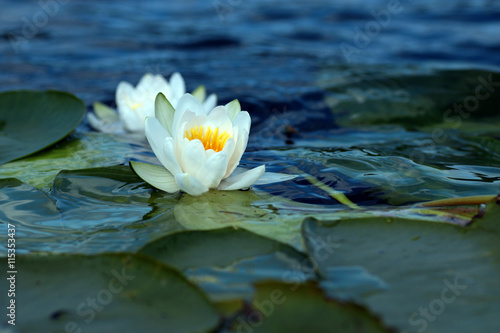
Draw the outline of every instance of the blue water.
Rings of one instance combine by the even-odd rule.
[[[202,83],[224,101],[238,97],[250,111],[257,110],[264,114],[303,101],[314,103],[322,91],[316,84],[321,69],[332,65],[339,66],[337,77],[348,77],[358,70],[360,64],[402,66],[412,66],[414,71],[424,72],[430,68],[498,68],[500,64],[500,3],[492,0],[460,1],[400,0],[398,6],[391,6],[389,0],[295,1],[253,1],[231,0],[197,1],[122,1],[111,3],[99,1],[62,1],[48,0],[40,3],[57,3],[44,10],[37,1],[2,1],[0,15],[0,90],[23,89],[56,89],[70,91],[83,99],[89,105],[96,100],[112,102],[117,82],[124,80],[135,83],[145,71],[167,75],[177,70],[184,75],[190,89]],[[356,44],[357,31],[366,32],[368,27],[369,37]],[[357,50],[346,57],[342,49],[348,45]],[[373,13],[377,13],[381,23],[377,23]]]
[[[309,174],[361,205],[401,205],[453,196],[497,194],[500,183],[500,154],[495,142],[488,146],[464,137],[451,135],[443,142],[436,142],[430,132],[415,130],[414,125],[431,125],[442,121],[444,110],[473,92],[478,76],[500,71],[500,2],[490,0],[434,2],[429,0],[271,1],[216,0],[212,1],[122,1],[118,2],[86,1],[0,1],[0,91],[20,89],[54,89],[68,91],[80,97],[89,108],[95,100],[113,106],[116,86],[121,80],[135,84],[146,71],[170,76],[175,70],[183,73],[190,91],[200,84],[218,95],[221,104],[237,98],[252,117],[252,132],[243,164],[248,167],[266,163],[268,171]],[[302,177],[292,182],[263,186],[258,189],[305,204],[340,205],[327,193]],[[67,200],[71,212],[64,214],[65,221],[81,219],[82,211],[95,210],[94,224],[99,220],[99,227],[118,223],[108,202],[98,203],[77,197]],[[497,115],[498,95],[496,91],[470,119]],[[123,214],[132,221],[139,219],[152,208],[141,203]],[[91,131],[85,121],[77,130],[82,133]],[[390,121],[377,116],[386,112],[391,114]],[[377,124],[376,129],[356,125]],[[122,164],[129,164],[124,151]]]
[[[242,165],[250,167],[266,164],[266,170],[301,175],[292,181],[255,187],[249,191],[233,192],[231,196],[194,198],[156,191],[136,177],[127,166],[130,159],[155,160],[145,141],[98,136],[84,120],[75,134],[56,146],[54,156],[40,154],[0,166],[0,225],[15,224],[17,253],[72,253],[135,252],[155,239],[184,230],[201,230],[231,226],[269,237],[304,251],[301,223],[307,215],[327,220],[358,213],[341,204],[323,187],[313,185],[311,178],[342,194],[369,212],[383,212],[382,216],[440,219],[426,210],[419,215],[410,209],[416,202],[453,197],[498,194],[500,185],[500,157],[498,109],[500,98],[497,89],[473,112],[447,123],[446,111],[474,95],[481,78],[500,71],[500,0],[311,0],[307,1],[263,0],[106,1],[90,0],[0,0],[0,91],[23,89],[68,91],[83,99],[90,113],[92,102],[99,101],[114,107],[115,88],[121,80],[135,84],[146,71],[167,76],[176,71],[183,73],[189,91],[203,83],[209,93],[217,93],[221,104],[237,98],[252,117],[252,131]],[[251,283],[268,279],[283,280],[283,272],[298,272],[295,259],[272,254],[243,260],[228,267],[200,267],[183,273],[212,297],[223,299],[236,295],[252,297]],[[348,299],[386,290],[389,284],[373,271],[361,266],[331,266],[320,280],[328,295]],[[469,304],[461,299],[444,314],[466,319],[461,313],[483,314],[473,308],[476,301],[484,305],[493,298],[482,294]],[[479,264],[486,262],[493,250],[460,238],[460,248],[468,249],[467,259],[477,251]],[[443,278],[454,272],[440,246],[417,253],[443,259]],[[384,240],[366,253],[378,253],[392,244]],[[426,269],[410,278],[428,284]],[[59,169],[106,168],[59,172],[53,183],[44,180],[55,176]],[[0,236],[0,253],[7,253],[5,236]],[[319,279],[311,270],[299,280]],[[446,130],[444,139],[435,137],[433,130]],[[73,289],[73,281],[61,285],[61,290]],[[478,279],[473,289],[479,290],[485,280]],[[66,271],[49,271],[50,276],[59,276]],[[406,319],[402,317],[383,319],[388,322]],[[48,324],[58,324],[52,314]],[[500,82],[500,75],[494,74],[493,82]],[[3,180],[14,176],[24,181]],[[406,251],[401,266],[409,261]],[[453,322],[440,319],[435,325]]]

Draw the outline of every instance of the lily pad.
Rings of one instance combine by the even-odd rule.
[[[224,300],[244,298],[250,298],[254,292],[251,283],[268,279],[285,279],[299,283],[315,277],[313,270],[308,266],[309,262],[307,257],[290,246],[242,229],[225,228],[213,230],[199,231],[182,231],[166,236],[146,245],[139,252],[153,257],[161,261],[184,271],[187,276],[205,290],[211,298],[219,301]]]
[[[52,249],[55,242],[59,241],[59,244],[71,242],[69,239],[72,235],[65,230],[62,222],[60,213],[53,199],[44,192],[29,185],[24,183],[17,179],[9,178],[11,179],[0,179],[0,225],[6,236],[8,223],[15,226],[16,234],[16,254],[26,253],[33,251],[48,251]],[[7,254],[7,241],[0,243],[0,251]]]
[[[128,166],[115,166],[111,167],[61,171],[56,177],[50,194],[57,201],[57,205],[61,212],[65,228],[77,231],[81,238],[75,251],[82,253],[93,253],[107,251],[132,251],[137,249],[148,242],[153,236],[157,237],[183,228],[175,220],[173,216],[173,206],[178,200],[177,196],[154,190],[135,175]]]
[[[410,69],[406,69],[407,73],[403,75],[394,73],[394,69],[386,68],[360,67],[359,72],[354,75],[346,76],[330,75],[330,71],[338,71],[337,67],[324,70],[325,79],[320,82],[321,86],[333,93],[327,100],[330,105],[338,123],[345,126],[359,125],[396,124],[411,128],[440,124],[452,124],[459,127],[464,123],[474,119],[479,120],[494,117],[498,120],[497,113],[497,106],[500,101],[499,97],[495,90],[500,80],[500,73],[478,70],[441,70],[424,73],[420,71],[414,72]]]
[[[225,229],[201,231],[183,231],[168,235],[145,246],[138,252],[151,256],[179,269],[194,268],[213,266],[223,267],[246,258],[260,256],[276,252],[281,252],[286,255],[296,259],[306,259],[300,252],[287,245],[265,237],[257,235],[244,229],[223,228]],[[224,249],[232,249],[230,252]]]
[[[5,163],[26,156],[43,149],[57,142],[72,132],[81,121],[85,112],[85,105],[80,99],[68,93],[53,91],[39,92],[29,91],[0,92],[0,164]]]
[[[200,290],[189,282],[176,270],[140,255],[124,254],[106,254],[95,256],[71,255],[57,255],[41,256],[37,255],[21,256],[17,257],[17,265],[22,272],[16,276],[16,328],[28,332],[36,331],[55,332],[109,332],[113,331],[128,332],[195,332],[210,331],[217,326],[219,319],[218,315],[211,304]],[[5,277],[1,283],[2,289],[8,290]]]
[[[36,227],[36,225],[43,225],[44,223],[60,219],[60,214],[53,200],[46,193],[20,181],[14,178],[9,178],[5,179],[0,179],[0,221],[7,223],[12,223],[18,226],[23,225],[25,226]]]
[[[364,304],[381,317],[387,324],[409,332],[417,331],[440,332],[477,332],[479,326],[482,331],[495,331],[497,326],[497,315],[500,308],[500,287],[498,283],[500,255],[497,224],[500,219],[500,210],[494,201],[488,205],[484,218],[478,219],[470,226],[465,228],[444,223],[437,223],[397,218],[373,218],[345,219],[338,221],[321,221],[306,219],[303,225],[303,233],[309,253],[317,265],[322,276],[328,281],[332,267],[361,267],[374,278],[388,286],[358,297],[354,282],[343,290],[338,288],[337,292],[351,292],[351,297]],[[323,243],[336,245],[334,251],[326,252],[321,248]]]
[[[300,226],[302,219],[300,214],[287,212],[282,215],[274,209],[273,204],[282,201],[291,202],[277,196],[272,196],[267,193],[259,191],[218,191],[212,190],[201,196],[195,197],[184,194],[174,208],[175,219],[188,230],[207,230],[224,228],[228,227],[243,228],[260,235],[268,237],[291,245],[297,248],[302,247],[299,235]]]
[[[251,306],[246,312],[235,318],[232,326],[233,332],[256,332],[261,333],[268,332],[272,333],[277,332],[325,332],[360,333],[395,332],[392,330],[384,327],[380,320],[364,308],[351,303],[339,303],[338,301],[326,299],[320,289],[313,283],[304,284],[299,287],[280,282],[267,282],[256,285],[257,292]]]
[[[17,178],[35,187],[48,190],[58,172],[62,170],[73,170],[89,168],[112,166],[126,163],[128,158],[135,154],[143,154],[150,151],[149,145],[146,149],[147,143],[130,137],[101,133],[82,133],[77,131],[72,133],[69,137],[53,146],[51,149],[47,149],[23,158],[24,159],[12,161],[2,165],[0,169],[0,177],[12,177]]]
[[[205,195],[194,198],[188,195],[170,194],[156,190],[136,176],[129,167],[121,165],[108,167],[61,171],[56,177],[48,195],[25,184],[21,187],[8,188],[6,205],[16,208],[16,213],[26,221],[36,221],[32,225],[54,228],[50,230],[40,229],[40,237],[22,237],[26,251],[50,250],[56,252],[97,253],[123,251],[136,251],[152,240],[182,230],[206,230],[223,229],[228,227],[247,230],[269,239],[290,245],[300,251],[304,249],[299,229],[305,215],[323,219],[337,219],[374,216],[407,217],[422,220],[435,220],[464,225],[469,223],[472,216],[477,214],[477,208],[460,209],[432,208],[411,208],[407,207],[351,210],[344,208],[305,204],[257,190],[245,191],[211,191]],[[56,215],[47,213],[37,205],[26,205],[24,201],[33,191],[53,204]],[[267,266],[275,259],[268,258]],[[243,265],[252,265],[248,261]]]

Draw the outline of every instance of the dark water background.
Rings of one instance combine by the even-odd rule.
[[[202,84],[224,104],[237,97],[253,118],[249,144],[242,161],[246,168],[266,164],[266,170],[301,175],[294,180],[221,195],[199,197],[155,191],[135,176],[127,166],[130,158],[139,156],[150,162],[155,158],[146,142],[95,134],[85,120],[69,138],[43,152],[0,166],[0,225],[16,224],[16,253],[72,253],[135,252],[155,239],[184,230],[206,230],[230,226],[268,237],[304,251],[303,220],[307,216],[336,221],[344,217],[383,216],[387,226],[340,228],[342,247],[332,258],[344,258],[346,267],[331,266],[321,279],[348,292],[374,294],[383,289],[378,275],[408,266],[412,268],[395,277],[405,297],[375,299],[369,309],[387,308],[386,322],[408,329],[408,314],[442,294],[443,281],[456,279],[452,274],[476,275],[477,282],[452,306],[434,323],[439,331],[477,331],[497,324],[498,302],[495,281],[498,260],[495,237],[467,238],[482,228],[461,232],[459,240],[451,230],[441,232],[431,223],[391,229],[387,228],[394,216],[439,221],[440,215],[412,208],[416,202],[462,196],[498,194],[500,182],[500,87],[500,0],[363,0],[255,1],[231,0],[185,1],[0,0],[0,91],[23,89],[69,91],[83,100],[90,111],[95,100],[114,106],[115,88],[121,80],[135,84],[146,71],[167,76],[176,71],[183,73],[189,91]],[[248,284],[242,294],[251,295],[250,284],[262,278],[279,280],[289,268],[277,259],[267,255],[237,262],[230,270],[211,267],[210,252],[191,255],[210,266],[183,272],[212,296],[240,293],[241,280]],[[87,289],[95,295],[94,286],[77,289],[89,279],[67,280],[47,295],[36,292],[39,313],[66,290],[78,290],[78,299],[67,309],[75,309]],[[489,97],[481,100],[473,110],[455,119],[445,116],[455,103],[468,105],[482,79],[495,81]],[[31,274],[38,284],[38,273],[57,278],[67,275],[67,267],[51,266]],[[330,195],[335,189],[366,210],[349,210]],[[44,323],[54,326],[69,318],[58,308],[61,317],[47,316]],[[373,256],[395,248],[394,263]],[[32,304],[32,287],[18,288],[28,291],[18,304]],[[0,236],[0,253],[7,253],[5,236]],[[229,252],[225,244],[213,247],[221,253]],[[445,222],[458,223],[443,212]],[[364,267],[352,266],[357,257]],[[30,276],[25,266],[19,276]],[[407,252],[400,242],[410,242]],[[323,226],[317,235],[327,232]]]
[[[0,90],[29,89],[54,89],[68,91],[83,99],[88,106],[97,100],[113,106],[116,86],[122,80],[135,84],[145,72],[167,75],[177,70],[184,75],[189,91],[202,83],[224,103],[235,98],[251,113],[253,128],[246,160],[247,165],[267,163],[269,170],[294,172],[283,165],[298,167],[363,204],[380,203],[399,204],[459,195],[492,194],[497,192],[500,178],[500,156],[455,138],[437,146],[429,134],[398,127],[373,131],[341,126],[332,112],[332,108],[349,114],[355,107],[373,115],[387,110],[404,113],[409,108],[426,108],[428,103],[442,115],[444,108],[463,97],[455,85],[463,77],[476,77],[475,70],[496,71],[500,64],[500,3],[492,0],[444,1],[419,0],[325,1],[253,1],[231,0],[199,1],[124,1],[114,2],[92,1],[2,1],[0,5]],[[296,180],[292,185],[270,185],[266,189],[298,201],[327,204],[337,202],[320,189],[311,188],[307,181]],[[289,144],[286,131],[287,123],[299,132]],[[424,152],[425,160],[411,157],[414,151]],[[79,130],[85,132],[90,130],[84,123]],[[419,119],[425,124],[429,117]],[[447,100],[439,104],[445,94]]]
[[[96,100],[112,101],[117,82],[124,80],[135,83],[145,71],[167,75],[177,70],[184,75],[190,89],[202,83],[225,100],[237,97],[269,110],[276,104],[286,104],[301,99],[309,100],[307,94],[321,92],[316,85],[320,71],[330,65],[345,66],[336,76],[349,76],[361,65],[417,66],[421,72],[431,68],[497,68],[500,64],[500,3],[492,0],[445,1],[415,0],[402,0],[387,20],[382,18],[384,26],[368,24],[375,21],[373,13],[387,12],[393,1],[381,0],[359,1],[253,1],[231,0],[201,1],[122,1],[116,2],[90,1],[2,1],[0,5],[0,90],[25,89],[58,89],[72,92],[89,104]],[[364,32],[367,23],[374,33],[352,57],[345,57],[340,45],[354,45],[358,29]]]

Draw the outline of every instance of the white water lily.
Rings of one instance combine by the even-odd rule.
[[[117,87],[115,99],[116,99],[117,113],[104,105],[99,103],[94,104],[94,109],[95,115],[90,113],[88,116],[89,123],[96,129],[103,132],[117,132],[124,129],[129,132],[144,132],[144,123],[146,118],[154,115],[154,105],[157,94],[161,92],[171,103],[175,107],[180,99],[186,92],[185,82],[181,74],[176,72],[172,74],[168,82],[162,75],[155,75],[148,73],[142,77],[136,87],[127,82],[120,82]],[[206,98],[206,92],[204,86],[200,86],[192,92],[194,96],[200,100],[207,111],[212,109],[217,104],[217,98],[215,94],[212,94]]]
[[[155,116],[147,118],[145,122],[146,137],[162,166],[153,165],[139,162],[131,162],[132,169],[146,182],[159,189],[171,193],[181,190],[193,196],[201,195],[211,189],[228,190],[235,190],[247,188],[254,184],[266,184],[295,178],[295,176],[273,173],[267,173],[262,182],[257,181],[264,175],[265,169],[264,165],[248,170],[237,167],[247,145],[251,122],[249,113],[241,110],[240,103],[236,99],[224,106],[218,106],[207,112],[198,99],[189,94],[182,95],[175,110],[162,93],[157,95],[156,101]]]

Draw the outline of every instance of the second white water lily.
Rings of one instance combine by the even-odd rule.
[[[155,99],[158,93],[162,93],[170,102],[175,107],[180,99],[186,92],[186,87],[185,82],[181,74],[176,72],[171,75],[170,80],[166,80],[162,75],[155,75],[148,73],[142,77],[136,87],[127,82],[122,81],[118,85],[116,91],[116,98],[117,112],[100,103],[94,103],[94,114],[90,113],[88,117],[89,123],[93,128],[103,132],[119,132],[124,130],[134,133],[144,133],[144,127],[145,119],[150,116],[154,116],[154,109]],[[192,92],[194,96],[200,100],[207,111],[215,107],[217,101],[217,97],[214,93],[207,97],[204,86],[200,86]]]
[[[265,171],[264,165],[248,170],[237,167],[247,145],[251,122],[248,112],[242,111],[239,102],[235,100],[224,106],[218,106],[207,112],[198,99],[189,94],[182,95],[175,110],[162,93],[157,95],[155,106],[155,116],[147,118],[145,122],[145,133],[153,151],[163,166],[159,166],[137,162],[131,162],[132,168],[142,179],[157,188],[172,193],[181,190],[193,196],[200,195],[211,189],[228,190],[235,190],[247,188],[256,183],[262,184],[287,180],[296,177],[287,175],[272,173],[266,173],[266,177],[262,177]],[[258,183],[260,177],[265,178]]]

